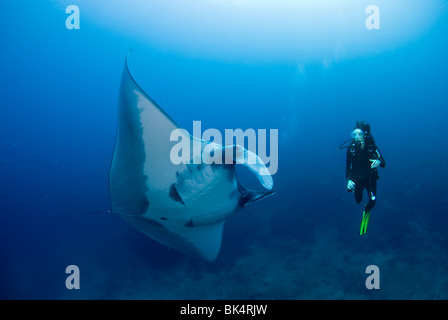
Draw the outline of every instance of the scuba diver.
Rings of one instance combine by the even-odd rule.
[[[358,120],[355,129],[351,134],[353,139],[348,140],[340,146],[340,149],[347,148],[346,165],[347,190],[354,193],[355,199],[357,203],[362,202],[363,192],[366,188],[369,198],[364,208],[360,231],[360,235],[364,235],[367,231],[368,224],[370,220],[370,213],[376,203],[377,181],[379,179],[377,167],[385,168],[385,161],[378,148],[370,132],[370,125]],[[348,141],[350,144],[343,147]]]

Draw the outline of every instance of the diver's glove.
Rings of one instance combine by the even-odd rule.
[[[355,182],[351,180],[348,180],[347,187],[348,190],[351,191],[355,188]]]
[[[372,161],[371,165],[371,169],[377,168],[381,163],[381,161],[376,159],[370,159],[371,163]]]

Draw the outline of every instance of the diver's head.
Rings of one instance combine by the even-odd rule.
[[[351,133],[352,138],[354,139],[356,143],[361,144],[363,144],[365,140],[365,135],[364,133],[361,129],[357,128]]]
[[[367,137],[370,137],[370,125],[366,123],[363,121],[357,121],[355,129],[352,133],[352,137],[358,145],[363,145]]]

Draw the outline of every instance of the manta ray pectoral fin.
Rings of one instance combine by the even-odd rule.
[[[172,228],[164,226],[163,221],[158,222],[154,220],[132,216],[123,216],[123,218],[140,231],[157,241],[167,246],[188,254],[196,255],[207,261],[212,262],[216,259],[220,251],[224,221],[216,223],[194,227],[183,226],[179,225]]]
[[[195,228],[184,228],[184,232],[182,234],[183,239],[188,243],[194,248],[195,253],[207,261],[212,262],[217,258],[220,251],[222,240],[222,236],[224,224],[224,221],[220,221],[220,222],[208,225]]]

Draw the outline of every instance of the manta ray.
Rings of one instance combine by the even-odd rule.
[[[204,141],[192,136],[185,130],[179,131],[192,143],[200,143],[199,153],[192,148],[190,159],[199,159],[204,155],[203,150],[209,150],[208,154],[232,148],[232,161],[223,161],[222,164],[192,161],[175,165],[169,156],[174,143],[170,138],[172,131],[180,128],[172,118],[141,89],[130,73],[128,66],[129,51],[126,57],[120,85],[117,134],[110,172],[110,182],[111,212],[120,216],[133,226],[151,238],[167,246],[187,254],[193,254],[211,262],[216,259],[220,251],[225,220],[240,208],[273,194],[273,180],[265,165],[256,154],[239,145],[224,146],[208,141]],[[252,171],[266,190],[259,192],[247,189],[238,181],[235,165],[242,163]],[[251,162],[246,159],[257,160]]]

